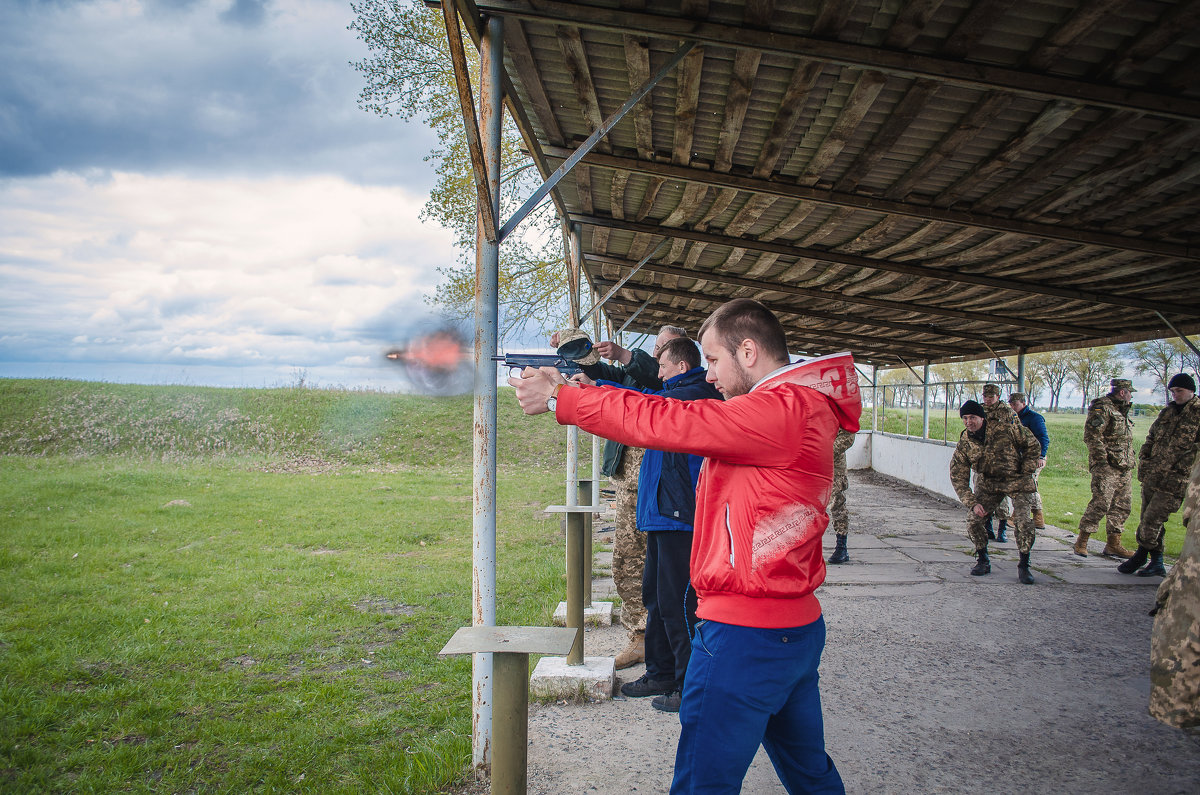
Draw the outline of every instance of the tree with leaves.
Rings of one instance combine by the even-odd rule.
[[[1122,367],[1122,362],[1115,346],[1099,346],[1068,351],[1067,359],[1071,382],[1080,388],[1082,395],[1082,410],[1086,411],[1091,398],[1100,395],[1103,387],[1110,379],[1120,374]]]
[[[986,375],[986,365],[984,360],[952,362],[933,365],[931,371],[935,379],[944,384],[947,391],[947,405],[955,410],[966,398],[968,394],[972,394],[977,391],[975,387],[971,387],[961,382],[979,381],[984,379]]]
[[[474,309],[477,195],[442,13],[418,0],[350,0],[356,19],[348,26],[369,49],[369,57],[352,65],[366,80],[358,101],[361,108],[378,115],[425,122],[436,134],[439,143],[425,158],[434,162],[438,181],[421,213],[421,219],[434,221],[453,231],[460,254],[458,262],[437,268],[443,279],[431,301],[451,317],[470,318]],[[564,263],[562,238],[553,205],[546,201],[525,220],[518,231],[502,243],[499,282],[500,335],[518,333],[531,323],[541,329],[560,327],[566,319],[567,271]],[[521,150],[521,138],[510,116],[505,112],[501,148],[501,223],[542,182],[528,155]],[[470,39],[464,41],[476,98],[479,94],[478,55]]]
[[[1153,376],[1156,387],[1162,389],[1165,400],[1169,402],[1170,398],[1167,388],[1167,383],[1174,374],[1190,369],[1194,375],[1197,371],[1197,357],[1188,345],[1178,338],[1169,338],[1132,343],[1128,348],[1128,354],[1135,364],[1137,374]],[[1200,341],[1200,337],[1190,338],[1195,343]]]

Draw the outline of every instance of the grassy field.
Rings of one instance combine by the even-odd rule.
[[[1047,465],[1039,479],[1039,490],[1043,497],[1047,522],[1064,529],[1077,530],[1079,518],[1090,499],[1090,478],[1087,467],[1087,453],[1083,441],[1083,413],[1043,413],[1051,441]],[[888,409],[880,421],[881,429],[888,433],[906,434],[916,436],[921,436],[922,416],[920,409],[910,409],[907,418],[903,409]],[[943,411],[932,411],[930,418],[930,438],[956,440],[962,429],[962,423],[954,411],[950,413],[948,434],[946,430],[946,419]],[[1169,555],[1177,556],[1181,550],[1184,531],[1178,511],[1166,524],[1165,548]],[[1133,492],[1133,511],[1125,526],[1124,545],[1131,549],[1135,546],[1134,536],[1141,504],[1140,489],[1135,477]],[[1139,449],[1154,419],[1154,414],[1134,417],[1135,448]],[[871,420],[870,411],[864,411],[863,426],[869,428]],[[1105,536],[1102,522],[1100,540]]]
[[[460,778],[470,757],[470,659],[435,657],[456,628],[470,624],[471,508],[470,398],[439,399],[312,390],[205,390],[0,379],[0,791],[184,791],[433,792]],[[539,508],[562,500],[563,431],[547,418],[523,418],[511,399],[500,403],[501,470],[498,481],[498,622],[546,625],[564,591],[559,520],[541,517]]]

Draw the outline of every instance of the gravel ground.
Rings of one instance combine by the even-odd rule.
[[[1150,609],[1157,579],[1117,575],[1114,562],[1093,554],[1086,560],[1070,554],[1071,534],[1051,528],[1041,532],[1032,554],[1037,584],[1023,587],[1016,579],[1014,544],[994,545],[992,575],[971,578],[963,510],[951,502],[871,473],[851,472],[851,563],[833,567],[819,593],[829,628],[821,670],[827,747],[851,793],[1061,792],[1066,793],[1200,793],[1200,737],[1161,725],[1148,716]],[[646,700],[617,698],[601,703],[531,705],[529,724],[529,793],[665,793],[669,788],[679,727],[677,716],[655,711]],[[785,792],[761,749],[742,787],[747,794]],[[616,626],[587,630],[585,655],[612,656],[624,645],[624,630]],[[639,677],[643,667],[617,672],[620,682]],[[595,582],[597,599],[611,589],[611,579]],[[458,790],[459,795],[487,791],[478,785]],[[600,523],[599,540],[612,537]]]

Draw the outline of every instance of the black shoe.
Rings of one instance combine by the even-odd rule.
[[[984,526],[989,540],[996,540],[996,536],[993,527],[993,518],[990,514],[986,519]]]
[[[652,705],[655,709],[666,712],[675,713],[679,713],[681,702],[681,690],[675,689],[669,693],[655,697],[652,701]]]
[[[834,551],[828,559],[828,563],[833,564],[840,564],[848,562],[849,558],[847,548],[847,537],[843,535],[836,535],[836,546]]]
[[[1132,574],[1142,567],[1146,561],[1149,554],[1147,549],[1139,545],[1134,554],[1128,559],[1119,565],[1117,569],[1120,573],[1127,574]]]
[[[974,576],[988,575],[991,571],[990,562],[986,549],[976,551],[977,563],[971,570],[970,574]]]
[[[1007,542],[1008,540],[1006,533],[1007,527],[1007,520],[1001,520],[996,535],[996,540],[999,542]]]
[[[1018,569],[1018,575],[1019,581],[1023,584],[1034,584],[1034,579],[1030,571],[1030,567],[1029,563],[1030,553],[1020,553]]]
[[[1142,577],[1156,576],[1165,577],[1167,573],[1164,566],[1163,559],[1163,551],[1158,551],[1149,553],[1150,563],[1144,568],[1137,572],[1137,576]]]
[[[674,680],[660,680],[650,679],[648,675],[644,674],[638,679],[621,685],[620,692],[627,697],[636,698],[669,694],[678,686]]]

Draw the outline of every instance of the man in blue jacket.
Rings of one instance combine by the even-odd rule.
[[[1040,445],[1040,455],[1037,469],[1033,475],[1035,488],[1041,471],[1045,467],[1050,441],[1044,417],[1028,407],[1025,393],[1015,392],[1009,395],[1008,402],[1020,422],[1033,433]],[[1040,530],[1045,528],[1043,504],[1040,493],[1035,490],[1031,502],[1033,524],[1035,529]],[[1012,502],[1006,497],[996,512],[1002,527],[1012,512]],[[1006,541],[1006,538],[1000,537],[999,541]],[[1108,554],[1108,548],[1104,554]]]
[[[646,534],[646,558],[642,584],[642,599],[646,609],[645,655],[646,673],[637,680],[623,684],[620,692],[629,697],[655,696],[652,705],[662,711],[679,712],[683,682],[691,651],[691,628],[695,625],[696,595],[690,588],[689,569],[694,521],[696,484],[703,457],[648,449],[642,458],[637,491],[637,527]],[[685,337],[667,340],[658,351],[659,373],[664,389],[642,391],[682,400],[721,399],[720,393],[707,380],[696,344]],[[601,379],[598,385],[621,386]]]

